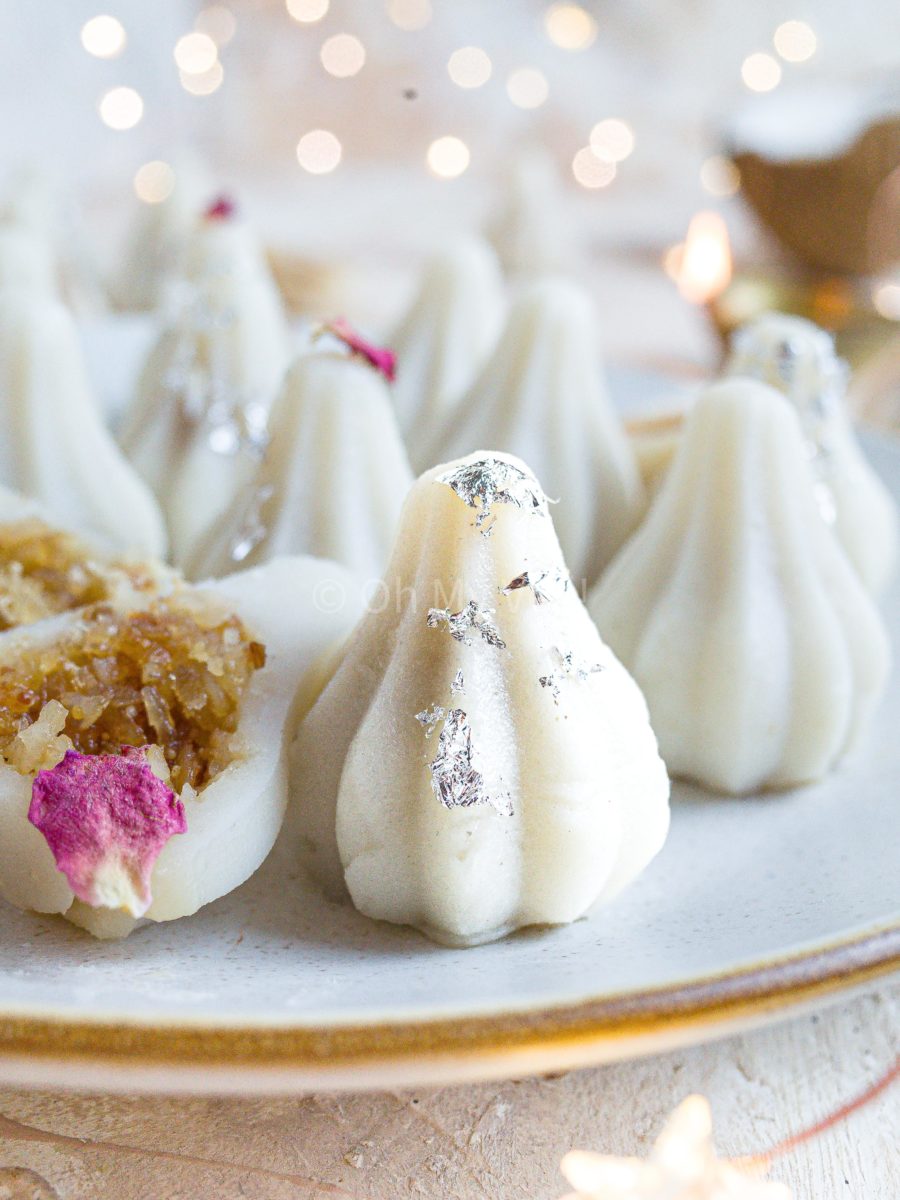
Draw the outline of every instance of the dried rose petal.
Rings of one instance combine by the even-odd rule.
[[[235,216],[236,212],[236,204],[232,198],[224,194],[215,198],[208,206],[203,215],[205,219],[211,221],[228,220]]]
[[[187,830],[183,805],[172,790],[153,772],[142,749],[123,747],[121,754],[91,756],[70,750],[55,768],[39,772],[34,779],[28,819],[45,837],[55,860],[76,896],[89,905],[122,909],[139,918],[151,904],[150,876],[156,859],[170,836]]]
[[[367,341],[351,327],[344,318],[337,318],[323,325],[323,331],[331,334],[341,341],[355,354],[363,358],[374,367],[390,382],[394,382],[396,371],[396,354],[388,348],[379,347]]]

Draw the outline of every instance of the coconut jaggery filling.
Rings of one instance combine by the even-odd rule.
[[[33,623],[52,615],[106,599],[109,595],[107,582],[91,555],[91,551],[73,535],[53,529],[37,519],[30,518],[0,526],[0,630]]]
[[[61,731],[64,743],[85,754],[118,753],[122,746],[159,746],[166,758],[172,788],[179,793],[186,784],[198,790],[211,781],[238,753],[234,743],[243,696],[254,672],[265,664],[265,647],[252,639],[237,616],[181,596],[158,600],[142,611],[120,614],[104,603],[92,606],[80,616],[77,629],[50,644],[27,646],[14,660],[0,664],[0,754],[19,769],[20,735],[38,722],[46,706],[54,700],[66,710],[64,727],[56,705],[47,713],[59,718],[48,722],[50,738]]]

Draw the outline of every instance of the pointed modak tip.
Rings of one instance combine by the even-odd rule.
[[[732,338],[733,347],[737,347],[743,342],[765,342],[773,344],[777,342],[803,342],[815,347],[821,353],[834,352],[835,344],[833,335],[829,332],[809,319],[792,314],[769,310],[743,323],[735,332]]]
[[[333,336],[347,347],[353,356],[361,358],[376,370],[390,383],[395,381],[397,360],[394,351],[386,347],[380,347],[362,337],[349,323],[345,318],[341,317],[323,323],[312,335],[314,341],[327,334]]]
[[[727,369],[736,374],[742,373],[769,380],[779,388],[789,388],[801,381],[805,389],[820,390],[846,385],[848,370],[846,363],[839,357],[833,334],[805,318],[779,312],[766,312],[741,326],[732,338]]]
[[[474,526],[485,536],[489,536],[494,525],[493,506],[500,504],[509,505],[537,516],[547,516],[549,500],[532,471],[523,461],[510,454],[491,451],[477,451],[462,458],[435,467],[422,476],[420,482],[436,483],[448,486],[468,507],[477,510]]]
[[[767,410],[774,413],[791,412],[791,406],[782,393],[772,386],[754,377],[737,374],[711,382],[699,395],[695,407],[702,406],[707,408],[734,409],[741,409],[763,413]]]
[[[237,213],[237,205],[233,198],[226,194],[220,194],[211,201],[202,214],[203,219],[210,222],[227,221],[235,217]]]

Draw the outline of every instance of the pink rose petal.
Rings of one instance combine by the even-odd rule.
[[[170,788],[152,772],[143,750],[124,746],[121,754],[91,756],[70,750],[55,768],[39,772],[33,781],[28,820],[43,834],[55,860],[77,898],[92,906],[123,908],[138,918],[151,904],[150,876],[159,853],[172,835],[187,832],[184,806]]]
[[[236,212],[236,202],[230,197],[224,194],[215,198],[208,206],[203,215],[205,219],[211,221],[228,220],[235,216]]]
[[[367,341],[349,325],[345,318],[338,318],[325,324],[323,331],[331,334],[341,341],[355,354],[363,358],[374,367],[390,382],[394,382],[396,373],[396,355],[391,349],[377,346]]]

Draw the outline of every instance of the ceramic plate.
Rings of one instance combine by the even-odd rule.
[[[900,968],[900,802],[900,672],[896,672],[875,728],[852,762],[821,785],[757,799],[723,799],[680,784],[674,788],[672,831],[665,849],[644,876],[610,908],[562,929],[520,934],[500,943],[466,950],[441,949],[414,932],[370,923],[350,909],[324,903],[278,851],[245,887],[179,924],[147,927],[122,943],[99,943],[66,923],[0,908],[0,1079],[48,1085],[243,1091],[429,1083],[581,1066],[705,1039],[816,1003]],[[900,444],[870,437],[865,440],[874,462],[900,500]],[[895,646],[900,640],[900,588],[896,585],[884,604]]]

